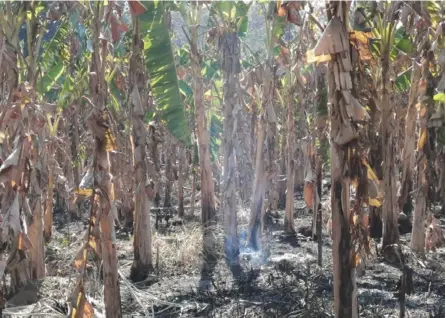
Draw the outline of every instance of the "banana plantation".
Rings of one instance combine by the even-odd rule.
[[[78,1],[0,1],[0,316],[9,317],[385,317],[445,317],[445,2],[435,1]]]

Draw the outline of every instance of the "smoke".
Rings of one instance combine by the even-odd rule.
[[[247,241],[248,237],[248,229],[244,229],[239,233],[240,251],[240,255],[241,259],[245,259],[248,260],[251,266],[256,267],[266,264],[268,259],[268,256],[261,241],[256,234],[254,239],[256,242],[257,249],[253,249]]]

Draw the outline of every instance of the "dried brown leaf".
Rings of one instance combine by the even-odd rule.
[[[19,234],[18,241],[18,247],[16,247],[20,250],[26,251],[30,249],[33,245],[27,234],[26,234],[22,232]]]
[[[343,52],[346,52],[349,48],[349,43],[344,31],[341,20],[337,17],[331,19],[316,45],[314,51],[314,55],[316,56],[332,54]]]
[[[75,260],[74,258],[73,266],[77,269],[83,268],[87,260],[88,255],[88,251],[86,247],[86,245],[83,245],[76,255]]]
[[[304,198],[306,205],[308,208],[312,208],[313,206],[313,187],[314,187],[313,183],[309,182],[305,182],[304,191]]]
[[[4,216],[1,225],[1,238],[2,242],[8,242],[9,230],[12,228],[14,235],[19,235],[21,228],[20,221],[19,202],[18,195],[16,193],[13,201],[7,212]]]

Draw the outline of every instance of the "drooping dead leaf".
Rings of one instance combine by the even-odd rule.
[[[9,155],[0,168],[0,182],[3,183],[11,179],[10,176],[13,168],[16,168],[19,162],[20,157],[21,147],[19,146],[15,147],[14,151]]]
[[[134,85],[131,95],[131,101],[133,106],[132,111],[134,116],[143,116],[144,114],[144,110],[142,105],[142,101],[140,95],[139,90],[137,85]]]
[[[373,38],[372,32],[353,31],[351,32],[350,33],[350,43],[358,50],[360,58],[361,61],[365,61],[372,60],[373,58],[369,45],[369,39]]]
[[[144,13],[147,9],[140,1],[128,1],[129,7],[130,5],[131,14],[134,16],[138,16]]]
[[[11,205],[6,214],[5,214],[1,224],[1,228],[2,232],[1,236],[2,242],[8,242],[9,230],[12,229],[14,233],[14,235],[18,235],[20,232],[21,227],[20,224],[20,216],[19,203],[18,194],[15,194],[14,200],[13,201]]]
[[[18,241],[18,247],[16,247],[20,250],[25,251],[30,250],[33,245],[28,236],[28,235],[22,232],[19,234]]]
[[[337,135],[336,136],[333,141],[339,146],[343,146],[355,139],[359,137],[358,132],[353,128],[351,123],[347,122],[340,125],[340,128]]]
[[[312,202],[313,204],[313,183],[309,182],[305,182],[304,191],[304,198],[306,205],[308,208],[312,208],[313,207]]]
[[[82,196],[91,197],[93,193],[93,189],[87,189],[79,188],[72,191],[74,192],[74,193],[80,196]]]
[[[90,235],[89,237],[89,241],[88,243],[89,245],[94,251],[97,255],[97,256],[101,256],[101,246],[99,238],[93,235]]]
[[[347,104],[346,107],[348,114],[353,120],[353,121],[360,122],[366,121],[370,120],[370,117],[366,109],[359,103],[357,99],[352,96],[350,96],[351,102],[351,104]]]
[[[128,29],[125,23],[118,19],[119,18],[115,16],[117,15],[112,14],[111,19],[111,26],[112,38],[113,42],[117,42],[122,32],[126,32],[129,30]]]
[[[370,166],[366,160],[366,159],[363,158],[362,161],[363,165],[367,168],[367,177],[370,181],[371,180],[379,181],[378,177],[376,175],[373,170]]]
[[[282,17],[286,17],[288,13],[287,14],[287,10],[286,6],[280,5],[279,3],[278,8],[278,16]]]
[[[76,255],[75,260],[74,258],[73,266],[77,269],[83,268],[85,264],[88,256],[88,251],[85,245],[82,246],[82,247]]]
[[[368,201],[368,203],[370,206],[379,207],[382,205],[380,201],[381,200],[379,200],[375,198],[369,198]]]
[[[85,293],[82,291],[78,293],[77,299],[76,306],[72,308],[71,318],[92,318],[94,313],[93,307],[92,306],[88,301],[85,296]]]
[[[306,53],[306,60],[307,64],[315,63],[315,62],[319,64],[320,63],[326,62],[331,60],[331,55],[325,55],[315,56],[314,52],[314,48],[313,50],[308,50]]]
[[[115,144],[115,139],[112,135],[110,128],[107,128],[105,132],[105,150],[108,152],[116,151],[117,149],[116,142]]]
[[[344,31],[343,30],[343,26],[341,20],[337,17],[331,19],[321,36],[315,47],[314,51],[314,55],[317,56],[330,54],[334,54],[342,52],[346,52],[349,48],[349,43]]]
[[[292,23],[298,26],[302,26],[303,25],[303,21],[299,13],[299,10],[297,9],[292,5],[291,5],[292,3],[291,2],[288,6],[288,10],[287,21]]]

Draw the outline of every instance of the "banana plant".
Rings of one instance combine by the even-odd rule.
[[[277,178],[277,172],[274,163],[276,159],[277,129],[277,118],[273,103],[274,95],[274,74],[273,61],[275,48],[278,47],[279,43],[284,32],[284,27],[286,23],[286,17],[276,14],[280,3],[266,2],[265,6],[266,42],[265,40],[266,56],[264,63],[262,63],[262,72],[261,81],[262,85],[261,98],[262,102],[259,106],[259,111],[262,115],[259,120],[259,124],[255,163],[255,172],[253,186],[253,193],[249,226],[248,243],[255,249],[260,248],[259,243],[259,236],[263,226],[263,218],[262,211],[264,210],[263,203],[267,187],[270,189],[269,194],[269,202],[273,202],[272,207],[276,206],[277,198],[275,187],[275,182]]]
[[[242,108],[244,96],[241,92],[240,80],[241,66],[241,45],[239,37],[246,34],[248,23],[247,14],[251,4],[240,1],[235,2],[229,1],[214,2],[210,9],[210,16],[214,24],[217,46],[220,53],[220,64],[223,81],[223,112],[224,116],[223,129],[223,162],[224,170],[221,195],[221,212],[224,217],[225,239],[225,250],[226,260],[231,270],[236,277],[240,274],[239,253],[239,242],[237,232],[237,212],[235,202],[236,192],[240,193],[242,199],[250,199],[249,189],[252,183],[252,171],[250,162],[249,147],[244,143],[245,137],[249,132],[245,130],[248,122],[246,111]]]

